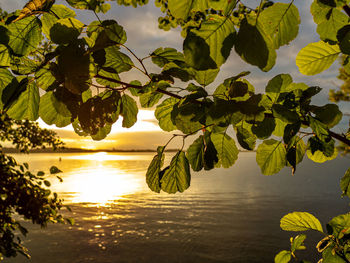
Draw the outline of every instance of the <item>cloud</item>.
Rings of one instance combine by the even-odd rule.
[[[18,9],[21,9],[25,5],[27,1],[23,0],[1,0],[0,5],[0,7],[4,10],[8,12],[12,12]]]

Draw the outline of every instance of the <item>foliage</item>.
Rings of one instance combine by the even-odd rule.
[[[304,212],[294,212],[284,216],[281,220],[281,229],[288,231],[305,231],[312,230],[317,231],[325,237],[316,245],[318,252],[322,253],[322,262],[326,263],[329,262],[349,262],[350,258],[350,252],[349,250],[350,240],[349,236],[350,230],[349,226],[350,222],[350,213],[334,217],[326,226],[327,232],[324,231],[319,220],[311,214]],[[290,251],[283,250],[276,255],[275,259],[275,263],[288,263],[293,258],[297,260],[295,253],[298,250],[307,249],[303,243],[307,236],[303,234],[295,237],[296,238],[291,238],[291,247]]]
[[[317,163],[337,158],[336,140],[350,146],[349,136],[331,131],[344,116],[336,104],[314,105],[311,99],[321,91],[321,87],[310,87],[302,83],[294,83],[290,74],[279,74],[266,83],[265,93],[257,93],[246,77],[250,72],[242,72],[225,80],[210,95],[211,85],[233,50],[246,62],[264,71],[269,71],[275,66],[278,48],[292,42],[298,34],[301,17],[297,8],[293,3],[274,3],[262,0],[257,7],[248,7],[239,1],[209,0],[158,0],[154,2],[166,16],[159,18],[159,27],[166,30],[180,26],[182,30],[183,50],[179,51],[170,47],[161,47],[151,51],[149,56],[140,59],[127,45],[127,31],[115,20],[101,20],[96,13],[108,11],[110,5],[103,0],[66,0],[67,5],[54,5],[53,1],[31,0],[23,10],[8,15],[0,25],[0,106],[11,118],[33,120],[40,117],[48,124],[62,127],[72,124],[77,134],[90,136],[99,141],[109,134],[112,125],[121,117],[123,127],[132,127],[137,120],[137,97],[142,107],[155,107],[155,115],[161,128],[166,131],[182,131],[171,138],[181,136],[184,141],[190,136],[197,137],[187,149],[180,148],[168,167],[163,167],[165,145],[159,148],[147,171],[146,180],[150,188],[156,192],[164,191],[169,193],[182,192],[190,186],[190,168],[195,171],[208,170],[218,167],[228,168],[234,164],[239,154],[237,143],[246,150],[254,150],[257,144],[256,160],[263,174],[270,175],[277,173],[285,167],[290,167],[293,174],[305,155]],[[310,43],[299,52],[296,62],[301,73],[309,75],[318,74],[330,67],[339,56],[345,56],[344,63],[346,68],[350,56],[349,9],[347,0],[314,0],[311,9],[321,41]],[[99,18],[88,25],[76,18],[75,11],[67,6],[92,12]],[[123,73],[138,70],[148,80],[143,83],[137,80],[128,82],[122,80]],[[286,251],[279,255],[285,263],[301,245],[303,238],[294,238],[290,252]],[[160,70],[150,73],[144,63],[149,58]],[[118,1],[117,4],[138,6],[148,1]],[[338,256],[331,251],[323,254],[324,260]],[[49,49],[42,49],[43,39],[48,40]],[[347,255],[347,247],[344,242],[344,251],[343,256]]]
[[[52,193],[48,188],[51,184],[45,177],[44,172],[40,171],[35,174],[31,173],[27,163],[20,164],[12,157],[5,154],[0,144],[0,175],[1,173],[0,185],[0,258],[7,257],[14,257],[19,253],[29,257],[27,250],[21,243],[21,239],[18,235],[18,231],[25,237],[28,231],[21,223],[21,218],[44,227],[49,223],[64,222],[64,218],[59,214],[62,204],[56,193]],[[42,129],[35,123],[26,120],[20,121],[9,118],[4,112],[1,112],[0,119],[0,141],[6,142],[10,142],[19,149],[19,151],[27,153],[30,149],[49,146],[55,149],[62,145],[55,133],[49,130]],[[54,166],[51,170],[51,175],[60,171]]]

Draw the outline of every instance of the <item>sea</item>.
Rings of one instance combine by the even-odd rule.
[[[42,171],[48,172],[50,167],[55,164],[61,171],[62,183],[53,176],[47,175],[52,191],[56,192],[65,202],[61,212],[67,217],[74,218],[75,222],[73,226],[61,224],[51,224],[44,228],[24,222],[30,233],[21,239],[31,255],[30,261],[21,255],[3,262],[16,263],[108,263],[131,262],[204,263],[208,262],[259,263],[274,262],[275,255],[280,251],[290,249],[290,237],[300,234],[299,232],[287,232],[280,229],[280,220],[285,214],[296,211],[308,212],[319,218],[325,230],[327,222],[337,215],[349,212],[349,198],[341,198],[340,180],[350,166],[350,158],[340,156],[336,159],[319,165],[306,159],[297,167],[296,174],[292,175],[290,168],[284,168],[279,174],[271,176],[262,175],[256,163],[254,152],[241,152],[234,166],[228,169],[215,169],[210,171],[192,172],[191,187],[183,193],[172,194],[152,192],[147,186],[145,178],[147,168],[155,153],[116,153],[99,152],[95,153],[37,153],[28,155],[12,154],[20,162],[28,162],[32,172]],[[316,262],[321,258],[315,247],[316,243],[323,237],[320,233],[307,231],[306,250],[296,252],[297,258]],[[165,163],[169,163],[174,153],[166,153]]]

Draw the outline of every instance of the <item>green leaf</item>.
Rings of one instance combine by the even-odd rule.
[[[171,113],[171,118],[173,123],[176,125],[177,129],[181,131],[186,134],[191,134],[199,130],[204,126],[199,122],[200,118],[205,117],[204,114],[203,109],[200,105],[189,102],[189,103],[178,104],[174,105],[174,107]]]
[[[340,239],[344,237],[344,235],[350,234],[350,213],[345,214],[334,217],[327,225],[328,233]]]
[[[321,1],[317,0],[311,4],[311,13],[313,16],[314,22],[317,24],[319,24],[327,20],[329,18],[327,18],[332,9],[332,7],[330,7],[321,3]]]
[[[232,166],[238,158],[238,154],[239,152],[234,140],[231,137],[224,133],[212,133],[211,136],[211,140],[214,145],[217,152],[218,159],[218,163],[216,165],[217,167],[221,167],[228,168]]]
[[[322,262],[327,263],[346,263],[346,261],[336,253],[334,253],[334,252],[336,248],[334,244],[332,244],[323,250],[322,255]]]
[[[173,124],[171,116],[171,113],[175,104],[177,104],[179,100],[171,97],[165,100],[160,104],[157,107],[155,111],[155,116],[159,123],[160,128],[164,130],[165,131],[172,131],[177,129],[177,127]]]
[[[265,117],[263,121],[261,122],[256,122],[251,128],[253,133],[260,139],[266,139],[271,136],[272,132],[275,130],[276,124],[275,119],[273,118]]]
[[[349,198],[350,196],[350,167],[346,172],[343,178],[341,179],[340,184],[341,189],[343,193],[342,195],[345,196],[346,194]]]
[[[274,66],[276,58],[276,52],[274,48],[274,45],[270,37],[264,33],[263,29],[262,29],[259,24],[255,26],[254,22],[248,22],[245,18],[241,23],[239,32],[238,33],[235,44],[235,49],[238,55],[245,61],[250,64],[257,66],[264,71],[268,71]]]
[[[206,20],[202,22],[200,28],[191,30],[192,33],[201,38],[202,38],[209,47],[210,53],[210,57],[215,63],[218,68],[224,63],[230,54],[234,42],[234,38],[236,34],[235,28],[233,22],[229,19],[225,17],[217,15],[209,15]],[[202,48],[198,46],[197,48]]]
[[[204,136],[201,135],[201,136],[196,139],[190,146],[187,150],[187,157],[191,166],[192,170],[197,171],[203,170],[202,169],[204,165],[204,157],[205,147],[204,140]]]
[[[223,0],[209,0],[208,3],[209,8],[211,8],[215,10],[223,11],[223,13],[226,17],[230,12],[236,5],[236,1],[234,0],[229,1]]]
[[[270,98],[273,103],[276,103],[281,93],[287,92],[287,88],[292,84],[292,77],[288,74],[279,74],[270,80],[267,85],[265,91],[266,89],[266,95]]]
[[[8,69],[4,68],[0,68],[0,99],[1,97],[0,103],[1,109],[4,103],[4,97],[3,92],[9,85],[11,90],[15,89],[16,88],[10,86],[18,86],[18,82],[16,78],[14,78],[10,71]]]
[[[237,139],[239,143],[244,149],[249,150],[254,150],[256,142],[256,136],[253,134],[247,129],[243,128],[243,125],[239,126],[236,126],[236,131]]]
[[[175,0],[169,0],[168,2],[168,6],[169,10],[174,17],[178,19],[182,19],[184,20],[190,16],[191,12],[198,11],[204,11],[209,8],[208,7],[207,1],[197,0],[185,0],[181,1]]]
[[[136,103],[134,99],[131,97],[127,95],[123,95],[121,99],[121,104],[122,102],[121,109],[121,113],[120,113],[123,117],[122,127],[129,128],[131,127],[135,124],[137,120],[138,108]]]
[[[322,40],[330,40],[336,42],[337,40],[337,33],[339,29],[348,24],[348,16],[343,13],[340,10],[332,8],[327,14],[327,19],[320,23],[317,27],[317,32]]]
[[[305,250],[306,248],[304,244],[305,238],[306,240],[306,235],[304,234],[300,234],[302,235],[297,235],[295,238],[291,239],[291,252],[293,252],[293,253],[297,250]]]
[[[68,18],[72,18],[76,16],[75,12],[67,7],[63,5],[53,5],[51,9],[51,12],[55,14],[55,15],[45,12],[41,18],[42,26],[42,30],[46,37],[50,39],[50,32],[51,28],[59,19]]]
[[[97,83],[104,86],[115,87],[119,87],[121,84],[101,78],[102,77],[106,77],[115,80],[120,81],[120,78],[118,74],[116,72],[115,74],[113,68],[112,70],[110,70],[114,72],[110,72],[102,69],[98,71],[98,76],[95,78]]]
[[[311,128],[316,135],[320,140],[324,142],[328,142],[330,139],[330,137],[328,129],[326,125],[318,120],[314,118],[310,117],[309,116],[310,126]]]
[[[59,72],[62,76],[64,83],[64,87],[74,94],[80,94],[86,90],[89,89],[91,80],[90,76],[91,64],[90,65],[91,60],[89,55],[85,54],[85,50],[79,45],[79,42],[75,42],[67,46],[62,49],[58,58],[57,59]]]
[[[319,73],[329,68],[337,58],[340,52],[339,45],[331,45],[322,41],[320,41],[315,43],[311,43],[302,49],[301,49],[296,58],[296,63],[298,67],[300,72],[305,75],[314,75]]]
[[[153,107],[154,105],[158,103],[158,102],[163,96],[163,94],[158,92],[152,92],[154,93],[150,93],[142,94],[140,97],[140,103],[142,107],[147,108]]]
[[[146,175],[146,180],[147,184],[152,191],[159,193],[161,189],[160,180],[160,175],[159,177],[160,170],[163,165],[164,161],[164,156],[163,152],[165,147],[163,147],[159,146],[157,150],[157,155],[155,155],[153,159],[148,168]]]
[[[271,140],[266,140],[261,144],[258,147],[256,155],[256,160],[259,166],[260,166],[261,172],[265,175],[272,175],[278,173],[286,164],[286,150],[281,142],[277,141],[273,139],[269,139]]]
[[[288,145],[287,151],[287,155],[286,155],[289,166],[290,164],[293,168],[293,175],[296,169],[296,165],[300,163],[302,161],[306,151],[306,147],[307,148],[304,142],[300,137],[296,136],[294,136],[290,141]]]
[[[64,102],[60,101],[57,99],[52,91],[45,93],[40,99],[39,114],[39,115],[44,122],[49,125],[55,124],[58,127],[64,127],[70,124],[71,122],[71,113],[68,109],[66,104]]]
[[[183,50],[186,63],[190,66],[197,70],[201,70],[216,69],[219,67],[214,60],[210,56],[210,47],[204,39],[191,32],[189,32],[186,37],[183,43]]]
[[[288,144],[293,137],[299,132],[301,126],[301,122],[296,122],[298,123],[290,124],[286,125],[286,126],[284,130],[283,139],[286,144]]]
[[[95,10],[98,5],[98,1],[96,0],[65,0],[69,3],[68,4],[75,8],[80,9],[84,9]]]
[[[177,51],[176,49],[172,48],[159,48],[157,49],[151,53],[152,61],[155,64],[162,68],[167,64],[171,62],[173,62],[178,65],[182,65],[185,63],[183,54]]]
[[[118,47],[116,46],[112,46],[105,49],[106,53],[106,61],[104,66],[107,67],[113,68],[116,72],[116,73],[120,73],[125,72],[130,70],[134,65],[132,61],[128,56],[121,52],[120,52]]]
[[[305,212],[294,212],[286,215],[281,219],[280,224],[281,229],[285,230],[286,231],[302,231],[315,230],[320,232],[323,233],[323,230],[320,222],[316,217],[309,213]]]
[[[274,117],[279,119],[286,123],[290,124],[298,122],[300,119],[298,113],[294,111],[290,110],[282,105],[278,104],[274,104],[272,108],[273,115]]]
[[[99,141],[105,139],[107,136],[111,131],[112,126],[111,124],[107,124],[104,126],[99,128],[97,132],[98,133],[92,134],[90,134],[91,138],[96,141]]]
[[[168,75],[172,77],[180,79],[181,81],[186,82],[192,79],[193,79],[193,71],[191,68],[181,67],[174,63],[175,62],[170,62],[164,66],[162,73],[164,75]]]
[[[8,44],[16,55],[23,56],[27,55],[32,52],[37,50],[37,47],[40,43],[42,39],[41,30],[41,24],[39,19],[35,16],[29,16],[18,21],[10,24],[8,28],[10,32],[10,38]]]
[[[126,42],[127,38],[126,33],[123,28],[123,27],[118,24],[117,22],[113,21],[115,23],[112,23],[108,25],[105,26],[105,32],[109,39],[115,42],[120,44],[124,44]]]
[[[312,110],[313,113],[315,113],[317,119],[319,119],[322,123],[326,124],[328,128],[331,128],[338,124],[341,120],[343,115],[339,108],[336,104],[327,104],[321,107],[314,107]]]
[[[286,263],[290,262],[292,256],[290,251],[282,250],[284,251],[281,251],[275,256],[274,261],[276,263]]]
[[[39,115],[39,101],[40,99],[38,87],[36,86],[34,82],[30,82],[27,86],[25,91],[21,93],[19,97],[12,104],[9,108],[7,112],[7,113],[10,117],[18,120],[22,120],[24,119],[34,121],[38,119]]]
[[[254,121],[260,122],[264,120],[265,116],[264,111],[265,113],[265,108],[261,105],[263,101],[262,102],[263,96],[260,94],[253,94],[249,99],[245,101],[241,101],[236,103],[237,104],[239,108],[241,113],[244,115],[245,121]]]
[[[9,67],[11,64],[11,60],[10,53],[8,49],[5,45],[1,44],[0,45],[0,67]]]
[[[55,84],[56,79],[53,74],[51,70],[50,71],[50,66],[48,66],[41,68],[39,71],[35,72],[36,83],[41,89],[46,90],[53,86],[54,82]]]
[[[201,71],[197,70],[195,72],[195,79],[199,84],[203,86],[207,86],[213,82],[216,78],[219,72],[219,69],[207,69],[209,70],[205,70]]]
[[[308,158],[315,162],[320,163],[321,163],[332,160],[336,158],[338,154],[338,150],[334,146],[334,140],[330,140],[328,143],[324,142],[315,137],[311,137],[308,142],[308,147],[307,154]]]
[[[211,132],[210,134],[207,130],[204,135],[205,144],[204,155],[204,161],[203,165],[205,170],[210,170],[214,168],[214,167],[218,162],[217,150],[216,149],[211,139]]]
[[[299,29],[300,19],[298,9],[292,4],[276,3],[271,6],[263,10],[260,15],[258,19],[258,23],[260,23],[264,29],[265,33],[273,38],[274,48],[277,49],[281,46],[289,44],[289,42],[296,38]]]
[[[56,166],[52,166],[51,168],[50,166],[50,174],[54,174],[61,173],[63,172],[58,168]]]
[[[165,172],[161,180],[161,189],[166,192],[169,193],[184,192],[190,185],[191,177],[189,164],[185,154],[183,151],[179,151],[172,159],[169,168]]]
[[[50,38],[54,43],[59,44],[67,44],[74,41],[78,38],[82,31],[84,26],[84,24],[78,20],[74,18],[65,18],[57,20],[50,29]]]
[[[39,65],[39,62],[34,60],[27,57],[18,57],[12,56],[11,67],[11,69],[15,74],[20,75],[30,75],[34,73]]]

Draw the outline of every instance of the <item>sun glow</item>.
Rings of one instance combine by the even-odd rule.
[[[77,160],[90,161],[86,168],[64,174],[62,174],[63,182],[62,184],[58,184],[53,190],[64,194],[66,203],[88,203],[100,206],[122,199],[124,195],[132,194],[137,192],[144,186],[143,178],[139,175],[124,171],[120,169],[116,169],[115,164],[113,167],[109,167],[107,161],[111,161],[111,156],[104,152],[89,155],[73,156]],[[128,155],[121,159],[122,156],[114,156],[113,160],[123,160],[128,159]]]

